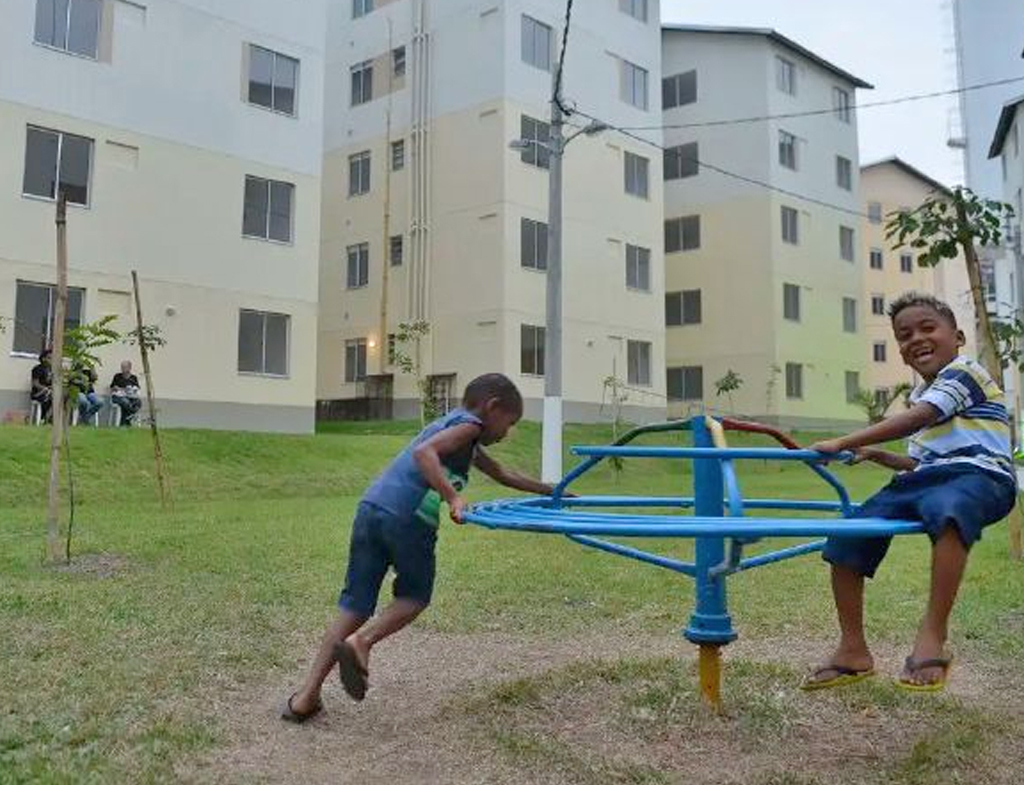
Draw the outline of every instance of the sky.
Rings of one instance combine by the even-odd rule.
[[[956,77],[950,0],[859,0],[855,3],[832,0],[661,0],[662,21],[669,23],[763,27],[773,28],[826,60],[876,86],[873,90],[858,90],[858,102],[863,103],[956,88]],[[962,180],[961,154],[946,145],[951,130],[950,112],[957,102],[954,96],[947,96],[893,106],[862,109],[857,115],[861,164],[896,155],[943,183],[956,184]]]

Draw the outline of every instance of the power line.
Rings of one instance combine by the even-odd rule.
[[[566,7],[563,35],[561,48],[559,56],[553,99],[563,115],[570,114],[562,102],[561,92],[563,77],[564,63],[570,30],[572,9],[574,0],[567,0]]]
[[[838,111],[836,107],[820,109],[795,112],[686,123],[639,126],[625,126],[617,130],[669,130],[724,126],[786,119],[834,114]],[[854,111],[918,101],[1022,82],[1024,77],[1016,77],[941,91],[903,96],[897,98],[850,105],[849,110]]]
[[[822,200],[780,187],[752,177],[745,176],[706,162],[694,156],[684,156],[680,153],[674,153],[683,159],[695,162],[701,167],[708,169],[724,176],[761,187],[806,202],[825,207],[861,218],[869,218],[866,213]],[[594,121],[602,123],[610,130],[616,131],[630,138],[655,148],[665,153],[670,149],[634,133],[627,128],[612,125],[579,109],[574,109],[575,113]]]

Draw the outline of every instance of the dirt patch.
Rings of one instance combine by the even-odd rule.
[[[111,553],[92,553],[73,556],[70,564],[63,564],[53,567],[56,571],[69,574],[82,575],[100,579],[108,579],[127,573],[131,568],[131,563],[126,557]]]
[[[806,695],[795,689],[800,674],[828,649],[826,642],[752,641],[728,647],[724,688],[731,715],[713,718],[697,704],[692,647],[673,635],[629,639],[619,635],[590,635],[568,640],[519,639],[500,634],[450,635],[412,630],[381,646],[373,665],[371,693],[362,705],[350,702],[332,678],[325,690],[326,712],[303,728],[278,720],[277,708],[302,677],[307,660],[298,656],[287,674],[254,691],[230,690],[212,697],[211,716],[219,719],[226,742],[213,755],[179,766],[179,778],[188,782],[417,784],[572,785],[579,783],[742,783],[746,785],[808,785],[832,782],[905,782],[917,785],[966,781],[1017,785],[1021,758],[1019,716],[1024,715],[1023,675],[964,653],[946,698],[906,698],[885,680],[849,691]],[[898,649],[878,649],[879,670],[894,673],[903,657]]]

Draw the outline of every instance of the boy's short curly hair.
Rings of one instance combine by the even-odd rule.
[[[888,315],[892,323],[900,312],[910,307],[923,307],[933,310],[949,324],[955,330],[959,329],[955,314],[948,304],[932,295],[912,291],[905,293],[889,304]]]
[[[506,375],[499,373],[488,373],[475,378],[467,385],[463,398],[463,406],[468,409],[473,409],[483,405],[489,400],[496,399],[500,407],[505,410],[521,416],[523,411],[523,402],[521,394],[513,382]]]

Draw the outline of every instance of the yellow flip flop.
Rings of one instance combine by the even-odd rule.
[[[839,665],[825,665],[816,670],[801,682],[800,688],[805,691],[811,691],[834,688],[853,684],[862,681],[875,675],[874,668],[862,669],[857,669]],[[833,672],[837,675],[830,679],[817,679],[821,674]]]
[[[913,673],[925,668],[942,668],[942,676],[938,680],[925,684],[918,684],[907,680],[902,676],[896,681],[896,686],[906,691],[924,693],[936,693],[945,689],[953,659],[952,657],[941,657],[916,660],[910,655],[904,662],[904,673]]]

